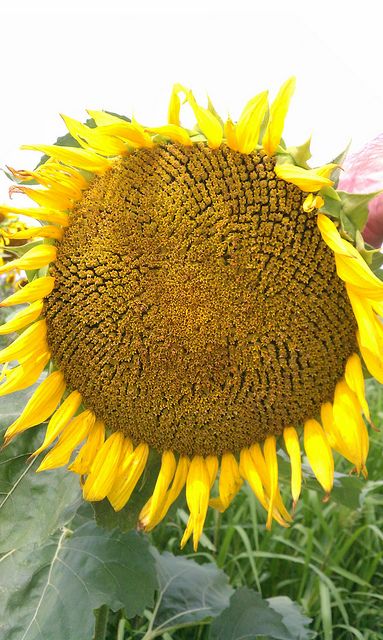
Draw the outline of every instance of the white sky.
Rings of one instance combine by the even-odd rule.
[[[354,150],[383,130],[382,31],[378,0],[349,1],[323,0],[229,0],[166,0],[133,2],[120,0],[17,0],[10,9],[3,0],[0,10],[0,47],[2,98],[0,104],[0,167],[8,164],[18,168],[33,168],[38,154],[17,150],[22,143],[50,143],[66,131],[58,113],[85,120],[85,108],[105,109],[134,116],[145,124],[161,124],[165,121],[170,87],[177,81],[191,87],[201,100],[208,92],[219,110],[236,118],[247,99],[267,87],[274,93],[280,84],[293,73],[297,76],[298,87],[286,125],[285,136],[287,144],[300,144],[312,133],[314,156],[318,163],[331,160],[352,137]],[[7,199],[8,182],[0,175],[0,202]]]

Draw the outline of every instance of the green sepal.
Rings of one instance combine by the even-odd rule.
[[[350,220],[354,227],[360,231],[364,230],[368,217],[368,205],[370,201],[378,195],[381,191],[365,194],[348,193],[343,191],[337,191],[341,199],[343,214]]]
[[[294,164],[301,167],[306,169],[310,169],[308,162],[312,156],[310,147],[311,145],[311,135],[306,142],[301,145],[288,147],[285,152],[287,156],[290,156]],[[290,162],[291,160],[286,160],[286,162]]]
[[[340,165],[337,169],[334,170],[331,176],[331,178],[334,182],[335,189],[338,186],[339,180],[341,174],[342,168],[341,166],[347,155],[351,144],[351,139],[343,151],[334,158],[331,162],[332,163]]]
[[[324,201],[324,205],[321,207],[320,211],[327,214],[332,217],[338,219],[340,218],[340,216],[342,205],[341,200],[337,191],[333,187],[325,186],[317,193],[322,197]]]

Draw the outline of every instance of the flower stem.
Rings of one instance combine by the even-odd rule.
[[[107,626],[109,615],[109,608],[106,604],[97,609],[95,615],[96,620],[95,623],[95,631],[93,640],[105,640],[106,636]]]

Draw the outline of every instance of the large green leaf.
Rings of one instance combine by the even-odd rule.
[[[74,474],[62,469],[37,474],[38,460],[28,461],[28,457],[41,443],[43,436],[43,428],[34,428],[17,437],[1,452],[0,459],[0,554],[34,542],[42,542],[73,516],[81,501],[81,496],[78,479]],[[34,389],[27,390],[2,399],[0,421],[0,434],[18,416]]]
[[[92,637],[94,622],[93,610],[105,604],[114,610],[124,608],[128,618],[142,614],[145,608],[152,606],[154,593],[157,583],[155,572],[155,563],[146,539],[135,532],[128,533],[108,532],[97,527],[93,521],[83,525],[72,534],[65,528],[41,545],[25,547],[21,550],[11,551],[1,559],[0,602],[1,637],[10,640],[85,640]]]
[[[155,558],[158,578],[160,587],[157,598],[156,613],[150,624],[150,638],[161,636],[167,631],[199,623],[204,620],[217,616],[224,608],[228,606],[230,597],[233,591],[228,582],[228,578],[224,572],[217,568],[215,564],[198,564],[193,560],[166,552],[160,555],[153,547],[152,552]]]
[[[310,620],[304,617],[288,598],[280,599],[273,598],[271,602],[263,600],[259,594],[247,588],[241,588],[235,592],[231,598],[229,606],[211,623],[211,640],[251,640],[260,636],[266,636],[271,639],[282,640],[305,640],[314,636],[307,629],[307,624]]]

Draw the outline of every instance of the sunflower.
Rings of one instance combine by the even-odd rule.
[[[85,500],[108,500],[116,511],[124,508],[144,471],[152,448],[161,455],[161,464],[151,498],[141,510],[140,525],[148,531],[159,523],[185,487],[190,516],[180,546],[192,536],[196,550],[209,505],[223,512],[246,480],[265,509],[268,529],[274,520],[286,527],[292,518],[281,497],[278,484],[277,446],[284,447],[291,462],[291,491],[294,505],[301,492],[301,439],[312,470],[327,496],[332,489],[334,472],[333,449],[345,457],[356,472],[365,475],[370,417],[364,391],[365,370],[383,383],[383,329],[379,317],[383,312],[383,283],[374,272],[376,253],[362,242],[360,211],[346,193],[337,191],[338,162],[311,169],[309,145],[286,148],[281,134],[295,82],[292,77],[281,88],[270,107],[266,90],[249,100],[238,120],[222,120],[209,100],[207,109],[199,104],[190,90],[177,84],[171,93],[168,124],[155,128],[106,112],[90,110],[87,125],[64,116],[70,144],[25,146],[45,155],[35,171],[11,171],[17,183],[11,190],[30,196],[34,207],[1,206],[1,214],[30,216],[41,224],[13,234],[12,238],[31,240],[22,256],[0,267],[0,273],[23,268],[33,276],[25,286],[4,300],[2,306],[25,305],[0,328],[1,334],[23,331],[0,354],[6,368],[0,396],[34,385],[48,366],[48,372],[15,422],[6,431],[5,444],[20,433],[49,419],[44,440],[33,456],[45,452],[39,471],[66,465],[80,476]],[[198,123],[192,130],[179,123],[182,105],[190,107]]]

